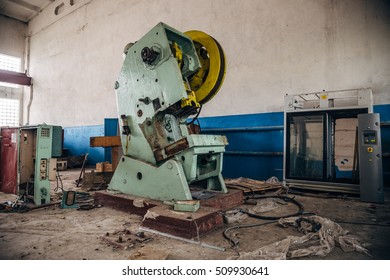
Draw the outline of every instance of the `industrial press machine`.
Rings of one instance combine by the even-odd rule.
[[[115,83],[123,155],[109,185],[108,191],[166,201],[187,201],[193,199],[189,186],[209,191],[226,193],[227,189],[221,174],[223,155],[227,141],[226,136],[200,135],[195,122],[203,105],[216,95],[222,84],[225,74],[225,58],[222,48],[215,39],[201,31],[191,31],[182,33],[163,23],[159,23],[138,41],[127,45],[124,50],[125,59],[118,79]]]

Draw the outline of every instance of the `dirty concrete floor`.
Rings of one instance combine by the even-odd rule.
[[[238,224],[231,224],[215,230],[200,238],[201,242],[226,249],[224,252],[146,232],[144,237],[137,236],[142,217],[118,211],[105,207],[97,208],[87,211],[72,209],[63,209],[53,206],[24,213],[0,213],[0,259],[16,260],[21,259],[57,260],[62,259],[70,260],[93,259],[113,260],[136,259],[179,259],[183,260],[194,259],[227,259],[236,258],[238,253],[249,252],[261,247],[283,239],[290,235],[298,236],[303,235],[292,228],[283,228],[275,223],[257,227],[235,230],[229,232],[240,242],[237,248],[231,248],[228,241],[223,238],[222,232],[227,228]],[[306,257],[302,259],[361,260],[367,260],[390,259],[390,191],[386,191],[385,204],[376,204],[364,203],[355,198],[321,198],[308,196],[296,195],[296,200],[303,204],[306,211],[315,213],[323,217],[339,222],[342,227],[358,237],[369,252],[369,255],[356,252],[343,252],[338,246],[325,257]],[[66,190],[76,190],[75,179],[79,177],[80,171],[75,169],[60,173]],[[277,210],[279,214],[291,213],[297,210],[295,205],[289,205]],[[14,199],[12,195],[0,193],[0,203]],[[250,218],[246,218],[241,224],[261,223],[266,221]],[[56,185],[53,181],[52,186],[53,191],[52,196],[57,200],[54,190]],[[116,246],[118,239],[122,239],[121,247]]]

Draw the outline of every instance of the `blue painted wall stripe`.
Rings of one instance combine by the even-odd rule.
[[[77,156],[84,155],[88,152],[88,158],[87,165],[94,165],[98,162],[104,161],[104,148],[100,148],[98,147],[94,148],[90,147],[90,137],[97,136],[104,136],[104,129],[103,125],[98,125],[94,126],[68,127],[64,128],[64,148],[69,150],[69,155],[73,156]]]
[[[284,112],[274,112],[272,113],[246,114],[244,115],[224,116],[200,118],[199,121],[202,129],[202,133],[226,135],[229,144],[226,148],[226,152],[224,155],[223,176],[227,178],[245,177],[257,179],[265,180],[273,176],[279,177],[280,181],[283,177],[283,136]]]

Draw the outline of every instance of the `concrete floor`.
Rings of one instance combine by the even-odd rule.
[[[235,259],[241,253],[251,252],[259,248],[281,240],[289,236],[302,236],[295,229],[282,227],[275,223],[262,226],[231,231],[231,235],[241,242],[236,248],[232,248],[227,240],[223,238],[222,232],[227,228],[238,224],[228,224],[199,238],[201,242],[220,248],[224,247],[225,251],[207,248],[147,232],[143,236],[138,234],[142,217],[118,211],[105,207],[97,208],[87,211],[82,211],[74,209],[63,209],[53,206],[24,213],[0,213],[0,259],[14,260],[19,259],[98,259],[108,260],[125,259],[179,259],[183,260],[194,259]],[[295,195],[295,199],[304,205],[305,211],[314,213],[337,222],[345,229],[360,239],[362,245],[368,249],[369,255],[356,252],[344,252],[338,247],[324,257],[315,256],[300,258],[304,259],[357,260],[369,260],[390,259],[390,194],[388,190],[385,194],[385,204],[364,203],[355,198],[322,198],[307,196]],[[78,178],[80,170],[71,170],[61,173],[65,188],[76,190],[74,181]],[[297,210],[294,206],[284,206],[277,210],[281,213],[291,213]],[[0,193],[0,203],[15,198],[8,194]],[[240,223],[244,224],[261,223],[259,219],[248,218]],[[122,239],[121,246],[116,246],[118,239]],[[57,198],[53,191],[52,197]]]

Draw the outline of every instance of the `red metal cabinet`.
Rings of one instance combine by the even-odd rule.
[[[1,128],[0,166],[0,192],[10,193],[17,194],[17,172],[18,150],[18,128]]]

